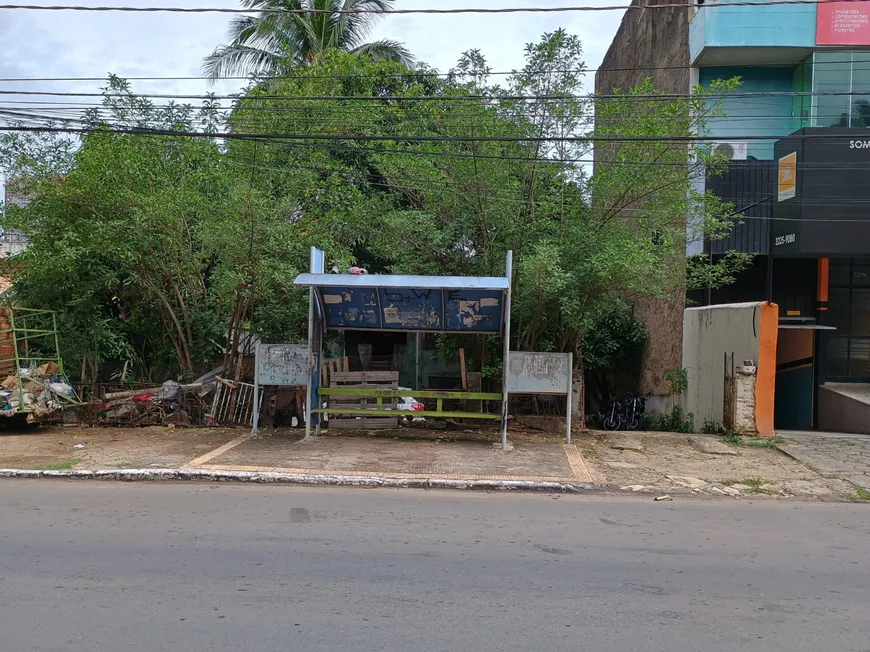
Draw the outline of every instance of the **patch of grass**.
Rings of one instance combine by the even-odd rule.
[[[862,487],[858,487],[855,491],[854,495],[853,495],[852,499],[858,501],[870,501],[870,491]]]
[[[766,484],[766,482],[763,478],[759,477],[753,477],[744,479],[739,483],[749,486],[753,488],[753,490],[758,491],[762,485]]]
[[[692,428],[693,416],[691,413],[685,414],[680,406],[675,406],[672,410],[670,414],[653,414],[646,417],[644,426],[646,430],[651,431],[683,433],[692,433]]]
[[[43,470],[70,470],[77,464],[82,460],[76,459],[72,459],[64,461],[45,466]]]
[[[701,432],[702,434],[715,435],[726,435],[728,434],[725,428],[719,422],[705,419],[702,425]]]
[[[733,432],[727,432],[722,435],[722,439],[727,443],[738,446],[743,446],[745,442],[743,437]]]
[[[776,436],[772,437],[746,437],[744,444],[747,446],[758,448],[775,449],[777,445],[785,442],[784,438]]]
[[[725,431],[720,433],[723,440],[727,443],[737,446],[743,446],[755,448],[771,449],[775,449],[777,445],[785,442],[784,438],[776,436],[772,437],[760,437],[748,435],[740,435],[734,432],[729,432]],[[710,434],[718,434],[716,433],[707,433]]]

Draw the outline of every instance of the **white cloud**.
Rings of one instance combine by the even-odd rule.
[[[110,72],[123,76],[199,76],[202,57],[225,40],[230,14],[125,13],[66,12],[9,10],[0,12],[0,77],[58,77],[79,76],[103,78]],[[560,26],[582,38],[589,67],[597,67],[618,25],[621,11],[539,14],[524,13],[512,14],[399,15],[387,17],[376,29],[373,38],[388,37],[403,41],[418,58],[445,72],[466,49],[480,48],[495,70],[508,70],[522,65],[523,45]],[[211,7],[238,7],[233,0],[94,0],[94,4],[109,5]],[[173,92],[198,93],[206,88],[203,82],[195,81],[136,82],[135,88],[144,92]],[[513,7],[528,6],[566,6],[572,1],[510,0],[454,0],[455,6]],[[97,90],[99,82],[77,83],[52,82],[48,84],[16,84],[13,88],[45,88],[69,90]],[[441,0],[399,0],[398,8],[445,8]],[[584,4],[606,4],[609,0],[584,0]],[[12,83],[2,82],[3,89],[12,89]]]

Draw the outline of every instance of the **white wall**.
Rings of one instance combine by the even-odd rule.
[[[682,400],[684,411],[694,414],[694,425],[696,430],[700,428],[705,420],[723,423],[725,379],[725,353],[733,353],[735,368],[747,361],[757,364],[759,357],[761,326],[761,302],[729,304],[686,309],[684,313],[683,344],[683,367],[687,370],[688,386]]]

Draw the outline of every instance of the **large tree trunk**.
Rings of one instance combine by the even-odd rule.
[[[578,335],[577,343],[575,347],[572,381],[571,396],[572,418],[572,430],[581,431],[585,431],[586,427],[585,402],[585,388],[584,367],[582,357],[582,348],[581,339]]]

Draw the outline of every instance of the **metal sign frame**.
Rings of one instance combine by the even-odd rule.
[[[519,351],[511,351],[507,355],[504,370],[505,394],[561,395],[566,396],[566,437],[567,443],[571,444],[572,412],[573,358],[573,353],[546,353]],[[548,362],[557,358],[564,361],[565,375],[557,385],[552,377],[548,376],[549,368]],[[539,366],[543,365],[544,369],[540,369],[529,372],[525,359],[534,366]],[[515,373],[512,360],[521,361],[521,369]]]
[[[257,343],[255,350],[253,403],[253,416],[252,433],[257,434],[258,430],[261,399],[260,386],[293,387],[308,386],[310,376],[309,363],[307,359],[303,362],[304,366],[295,376],[288,376],[285,372],[280,379],[273,377],[265,382],[261,375],[263,368],[268,363],[263,354],[271,349],[304,351],[308,354],[305,358],[310,358],[309,346],[305,345],[283,344],[271,344]],[[304,382],[293,382],[301,379]]]

